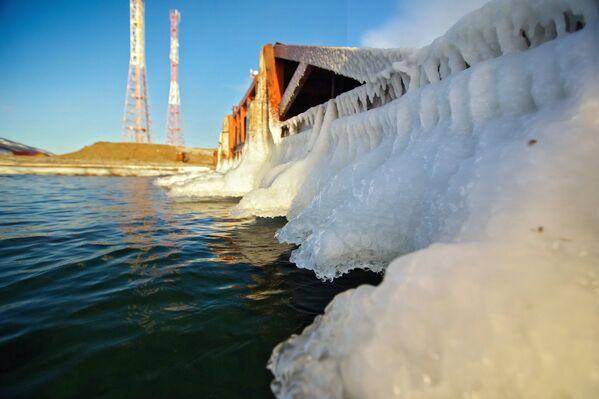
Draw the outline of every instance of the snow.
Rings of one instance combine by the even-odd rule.
[[[448,398],[558,397],[587,398],[599,395],[599,252],[596,245],[599,229],[597,172],[599,168],[599,81],[597,77],[596,26],[527,53],[473,69],[439,89],[454,100],[458,110],[464,99],[452,86],[475,89],[478,101],[469,103],[469,124],[458,118],[449,118],[442,129],[419,130],[419,137],[406,137],[403,151],[389,157],[375,172],[363,173],[370,160],[362,159],[345,172],[358,183],[334,196],[334,184],[296,219],[305,228],[313,226],[295,258],[328,278],[373,256],[383,268],[383,251],[408,253],[393,260],[380,287],[364,286],[337,296],[321,316],[301,334],[276,347],[269,366],[276,378],[272,388],[277,397]],[[528,85],[503,99],[486,85],[478,86],[491,71],[501,78],[492,81]],[[527,70],[535,72],[519,78],[508,74]],[[411,122],[423,128],[422,113]],[[510,106],[509,99],[524,107]],[[284,231],[294,225],[293,218]]]
[[[269,366],[275,377],[272,388],[277,397],[374,397],[446,398],[562,397],[585,398],[599,396],[599,228],[597,172],[599,168],[599,49],[598,3],[593,0],[496,0],[460,20],[448,33],[420,50],[402,50],[402,59],[368,77],[366,84],[280,124],[272,122],[268,134],[258,135],[248,144],[237,166],[222,172],[173,183],[171,190],[177,195],[243,194],[234,212],[239,215],[286,216],[289,222],[276,234],[280,240],[298,245],[291,258],[298,266],[313,270],[319,278],[330,280],[357,267],[387,272],[381,287],[364,286],[337,296],[312,326],[275,348]],[[292,134],[285,138],[276,137],[284,126]]]
[[[280,236],[302,244],[293,261],[315,270],[321,277],[331,278],[353,267],[383,268],[387,259],[395,256],[380,287],[363,286],[337,296],[312,326],[275,348],[269,366],[274,375],[273,392],[280,398],[404,397],[413,398],[598,397],[599,391],[599,253],[596,246],[599,229],[597,172],[599,168],[599,87],[597,46],[598,28],[594,26],[531,50],[482,64],[448,80],[411,93],[397,102],[398,135],[367,154],[343,169],[312,202],[281,231]],[[393,112],[394,103],[371,112]]]
[[[494,243],[438,244],[398,259],[392,263],[382,284],[376,288],[365,285],[337,296],[322,315],[299,336],[295,336],[276,347],[269,365],[276,379],[272,386],[275,396],[282,398],[516,398],[548,398],[553,397],[594,398],[599,391],[598,291],[597,253],[586,256],[583,251],[576,252],[576,244],[553,250],[543,238],[528,238],[529,246],[499,245]]]
[[[258,134],[249,134],[249,142],[242,158],[219,164],[215,171],[209,171],[202,173],[159,179],[155,184],[168,188],[170,195],[177,197],[240,197],[252,190],[257,185],[256,180],[264,173],[265,161],[270,153],[270,149],[264,141],[265,131]]]
[[[387,49],[339,47],[313,46],[290,45],[278,44],[275,47],[276,56],[281,58],[309,64],[364,82],[369,80],[378,72],[390,66],[393,62],[402,60],[407,50],[401,49]]]

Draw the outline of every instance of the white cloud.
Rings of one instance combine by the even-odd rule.
[[[386,21],[383,25],[366,32],[361,39],[362,45],[368,47],[388,48],[399,47],[421,47],[428,44],[436,38],[442,35],[456,22],[464,15],[484,5],[489,0],[400,0],[399,9],[399,14]]]

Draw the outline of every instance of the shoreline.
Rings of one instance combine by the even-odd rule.
[[[166,176],[181,173],[198,172],[213,169],[212,166],[197,164],[188,165],[179,163],[156,163],[122,162],[116,161],[112,162],[104,161],[97,162],[76,160],[71,161],[42,159],[25,161],[9,159],[0,159],[0,175],[47,175],[70,176],[110,176],[131,177],[135,176],[144,177],[153,177]]]

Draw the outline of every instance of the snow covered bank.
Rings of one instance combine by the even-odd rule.
[[[599,252],[597,245],[599,230],[597,174],[599,170],[599,86],[596,74],[596,29],[574,36],[559,44],[577,72],[569,80],[572,97],[531,115],[519,115],[494,123],[480,139],[474,156],[460,163],[465,165],[445,181],[468,178],[454,188],[455,201],[427,205],[448,212],[437,223],[451,225],[455,219],[461,222],[449,240],[399,258],[389,266],[383,284],[376,288],[365,286],[337,297],[323,316],[301,334],[276,348],[270,366],[276,378],[273,388],[278,397],[402,397],[417,398],[442,397],[529,398],[562,396],[577,398],[596,397],[599,393]],[[409,212],[419,200],[402,207],[402,194],[397,192],[396,204]],[[370,229],[374,231],[380,222],[374,218]],[[421,216],[428,213],[418,208]]]
[[[320,317],[299,336],[295,336],[275,348],[269,367],[274,373],[273,393],[282,398],[540,398],[563,397],[583,399],[597,397],[599,390],[599,340],[597,251],[592,254],[578,249],[579,244],[565,245],[556,238],[556,249],[549,239],[528,239],[528,246],[478,243],[460,244],[436,244],[425,250],[402,257],[392,263],[380,287],[363,286],[337,296]]]
[[[599,202],[599,30],[596,20],[597,3],[589,3],[586,28],[531,49],[482,62],[461,73],[412,91],[350,124],[351,117],[337,120],[331,126],[333,177],[323,184],[307,207],[300,206],[278,236],[301,245],[293,260],[324,278],[332,278],[354,267],[384,268],[387,259],[404,254],[392,262],[380,287],[363,286],[335,297],[325,313],[302,333],[277,346],[268,365],[275,376],[273,391],[280,398],[404,397],[409,398],[523,398],[556,397],[587,398],[599,396],[599,215],[596,210]],[[569,6],[567,2],[549,2],[541,2],[549,11]],[[374,143],[358,133],[369,129],[381,137]]]
[[[488,161],[496,168],[545,150],[547,127],[557,114],[566,120],[576,114],[578,107],[595,100],[588,84],[598,79],[592,30],[588,29],[529,51],[495,59],[472,67],[458,75],[414,91],[380,108],[334,121],[320,140],[329,153],[316,168],[287,177],[288,181],[303,181],[293,198],[289,214],[289,223],[278,233],[281,240],[302,245],[293,255],[293,261],[302,267],[314,269],[322,278],[331,278],[354,267],[366,267],[379,270],[395,257],[440,241],[451,241],[464,232],[473,212],[493,213],[493,205],[503,193],[497,186],[513,191],[514,178],[496,179],[483,201],[474,202],[471,191],[487,181],[481,176]],[[583,140],[592,140],[596,132],[591,130]],[[541,145],[528,146],[528,140],[537,140]],[[556,148],[553,157],[563,156]]]
[[[198,173],[192,173],[159,179],[156,182],[157,185],[168,188],[170,195],[178,197],[240,197],[244,195],[255,187],[255,176],[264,168],[264,162],[259,160],[253,160],[248,158],[242,160],[238,166],[224,171],[226,172],[209,170]]]

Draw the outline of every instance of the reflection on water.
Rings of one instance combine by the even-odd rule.
[[[211,243],[210,248],[218,257],[215,259],[223,263],[235,262],[241,259],[252,265],[260,267],[268,265],[278,261],[283,254],[294,248],[290,245],[278,243],[274,236],[274,232],[284,224],[284,219],[263,219],[239,220],[233,223],[228,219],[218,219],[213,222],[218,226],[220,231],[214,233],[211,237]]]
[[[271,377],[264,367],[274,345],[308,325],[336,293],[363,282],[378,283],[378,276],[360,272],[330,284],[317,281],[311,272],[298,269],[289,263],[290,246],[277,243],[273,234],[285,223],[282,219],[233,219],[228,214],[235,200],[173,201],[147,178],[48,177],[0,177],[0,343],[0,397],[200,397],[205,398],[270,397],[269,384]]]
[[[117,183],[124,195],[124,202],[126,206],[126,217],[120,223],[121,228],[129,244],[147,252],[153,246],[156,235],[157,227],[157,219],[153,216],[157,213],[153,208],[153,203],[150,198],[149,185],[151,184],[148,180],[136,179],[121,180]]]

